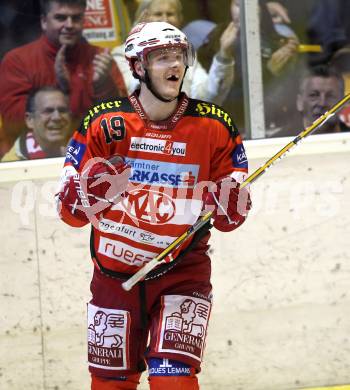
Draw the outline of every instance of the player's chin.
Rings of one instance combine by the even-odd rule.
[[[162,95],[164,99],[170,101],[174,101],[178,96],[178,94],[164,94],[166,95]]]
[[[163,96],[167,99],[172,99],[176,98],[179,94],[179,86],[173,86],[171,87],[165,88],[163,92]]]

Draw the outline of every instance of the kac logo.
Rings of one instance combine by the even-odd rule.
[[[133,218],[141,222],[144,222],[152,224],[164,224],[170,221],[174,217],[176,209],[173,199],[167,194],[151,190],[142,189],[138,190],[130,191],[128,197],[123,200],[122,205],[126,212]]]
[[[233,164],[234,166],[238,166],[241,168],[248,168],[248,161],[245,150],[242,144],[238,144],[236,147],[232,156]]]

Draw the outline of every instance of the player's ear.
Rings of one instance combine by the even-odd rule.
[[[141,62],[141,61],[136,60],[138,61],[135,61],[134,65],[134,69],[137,75],[141,77],[142,80],[143,76],[144,78],[145,72],[144,68]]]

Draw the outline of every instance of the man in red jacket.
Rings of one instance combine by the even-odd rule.
[[[0,66],[0,112],[3,122],[0,131],[0,156],[4,154],[11,146],[24,128],[24,121],[25,105],[29,91],[45,85],[51,85],[58,86],[62,91],[70,96],[70,108],[76,123],[80,120],[89,107],[96,102],[118,96],[126,96],[126,90],[123,78],[112,57],[106,50],[91,45],[82,38],[83,23],[86,4],[86,0],[41,0],[42,11],[41,22],[43,33],[38,40],[10,51],[6,54]]]

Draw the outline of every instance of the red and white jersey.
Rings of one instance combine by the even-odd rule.
[[[104,212],[99,221],[98,226],[93,226],[94,251],[100,263],[106,268],[120,272],[132,273],[145,263],[151,260],[192,225],[198,218],[202,209],[202,192],[208,182],[214,182],[228,175],[235,177],[237,181],[242,181],[242,176],[247,173],[248,164],[241,138],[230,116],[219,107],[214,104],[188,98],[185,94],[181,94],[177,108],[173,115],[165,121],[152,122],[147,118],[136,93],[126,98],[119,98],[113,101],[104,102],[90,109],[79,130],[75,132],[67,148],[65,167],[72,166],[80,173],[83,169],[85,163],[91,158],[96,157],[107,158],[116,153],[123,155],[132,168],[127,198]]]

